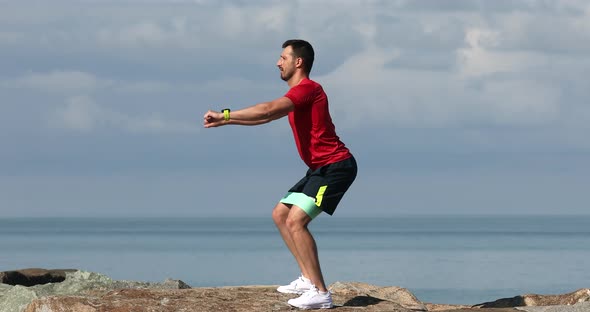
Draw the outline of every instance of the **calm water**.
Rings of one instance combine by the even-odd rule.
[[[407,287],[424,302],[473,304],[526,293],[563,293],[590,286],[590,216],[505,216],[499,217],[413,216],[355,219],[335,216],[318,218],[311,227],[316,236],[325,277],[328,283],[339,281],[359,281],[378,285]],[[180,279],[193,286],[213,286],[287,283],[297,276],[298,271],[270,218],[116,218],[24,219],[0,219],[0,271],[29,267],[58,268],[76,268],[103,273],[115,279],[162,281],[167,278]]]

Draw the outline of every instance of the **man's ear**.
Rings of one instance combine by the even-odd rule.
[[[303,59],[301,57],[297,57],[299,58],[296,58],[295,66],[298,68],[301,68],[303,65]]]

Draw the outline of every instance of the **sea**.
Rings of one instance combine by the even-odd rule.
[[[484,216],[422,216],[338,217],[319,216],[310,226],[318,247],[322,270],[327,283],[354,281],[383,286],[397,286],[407,288],[423,302],[455,304],[475,304],[528,293],[545,294],[559,294],[590,287],[590,216],[528,216],[524,215]],[[117,280],[161,282],[168,278],[181,280],[194,287],[212,287],[238,285],[275,285],[288,283],[300,274],[297,265],[282,241],[269,215],[265,217],[175,217],[50,218],[0,218],[0,271],[34,267],[47,268],[72,268],[101,273]]]

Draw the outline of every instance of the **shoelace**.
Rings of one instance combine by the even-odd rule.
[[[303,279],[300,277],[297,279],[292,282],[291,281],[291,286],[296,288],[300,283],[305,283]]]
[[[317,289],[313,284],[311,287],[311,288],[302,295],[304,297],[312,297],[319,293],[318,287]]]

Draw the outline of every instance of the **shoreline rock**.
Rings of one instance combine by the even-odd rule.
[[[75,272],[75,269],[57,269],[49,270],[37,268],[28,268],[30,269],[25,269],[13,271],[8,271],[0,272],[0,283],[11,285],[13,286],[18,285],[30,287],[30,286],[61,282],[65,280],[67,272]]]
[[[222,311],[244,312],[249,311],[289,311],[298,310],[287,305],[287,300],[297,296],[283,294],[276,292],[276,285],[255,286],[207,287],[192,288],[180,280],[167,280],[161,283],[154,283],[114,280],[102,274],[75,270],[60,270],[26,269],[15,271],[0,272],[1,281],[19,281],[28,285],[35,281],[40,283],[32,286],[12,285],[0,282],[0,312],[57,312],[156,311],[193,311],[197,312]],[[471,306],[430,303],[423,303],[405,288],[393,286],[384,287],[358,282],[336,282],[329,285],[337,311],[347,312],[351,311],[378,312],[383,311],[406,312],[484,312],[488,311],[501,312],[519,312],[516,308],[529,312],[569,312],[590,311],[590,289],[582,289],[562,295],[544,295],[530,294],[500,299]],[[549,307],[552,309],[535,309],[526,307]]]
[[[118,289],[158,289],[162,290],[179,289],[186,289],[191,287],[179,280],[173,280],[169,279],[159,283],[154,283],[130,281],[122,281],[114,280],[105,275],[97,273],[77,270],[63,270],[65,274],[65,278],[62,282],[39,284],[31,286],[0,284],[0,312],[22,312],[32,301],[48,297],[89,296],[94,296]],[[17,271],[23,273],[42,274],[41,269],[36,269],[32,270],[26,269]]]
[[[565,294],[555,295],[549,295],[529,294],[521,295],[509,298],[504,298],[491,302],[487,302],[475,305],[472,307],[485,308],[521,307],[526,306],[545,306],[568,305],[572,305],[583,302],[590,302],[590,289],[579,289],[579,290]]]

